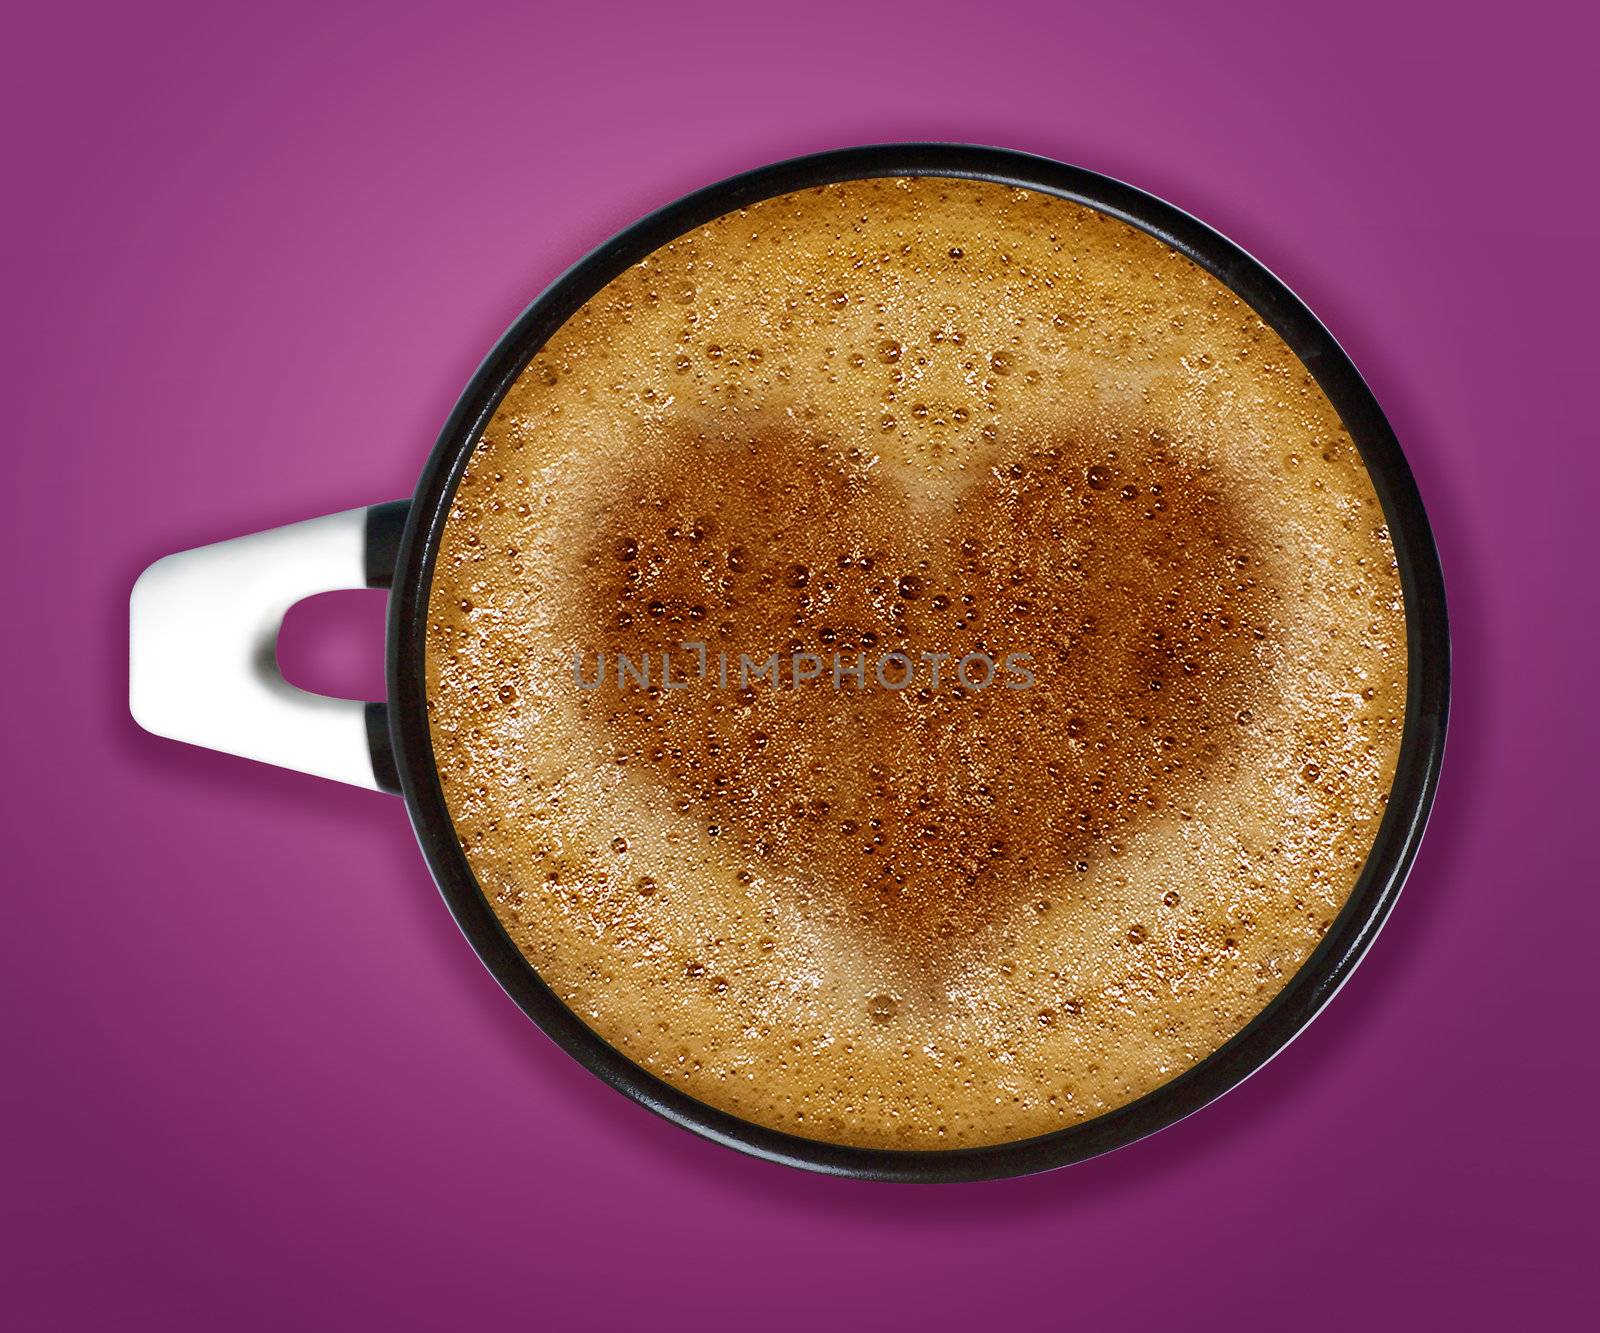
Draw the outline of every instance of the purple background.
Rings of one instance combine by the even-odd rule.
[[[732,5],[50,5],[11,14],[3,47],[4,318],[5,956],[0,969],[0,1321],[14,1328],[576,1327],[874,1327],[959,1328],[1018,1319],[1048,1326],[1564,1326],[1593,1315],[1596,1073],[1595,608],[1596,33],[1575,7],[1526,2],[1481,25],[1432,5],[758,4]],[[824,146],[898,138],[970,139],[1034,150],[1129,179],[1207,218],[1285,275],[1347,344],[1394,420],[1436,521],[1455,617],[1458,680],[1451,744],[1432,830],[1392,924],[1328,1014],[1256,1079],[1185,1123],[1118,1154],[1050,1176],[958,1188],[885,1187],[817,1178],[744,1159],[662,1123],[598,1084],[526,1024],[462,942],[431,885],[398,801],[144,737],[125,715],[126,592],[141,566],[168,551],[408,492],[458,388],[503,327],[567,263],[647,209],[733,171]],[[301,679],[361,686],[379,680],[376,594],[297,612],[284,653]]]

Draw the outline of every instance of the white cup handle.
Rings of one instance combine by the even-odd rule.
[[[277,666],[276,641],[285,614],[296,602],[325,591],[389,585],[407,506],[401,503],[354,509],[170,555],[152,564],[135,582],[130,601],[130,710],[141,728],[161,736],[372,789],[397,790],[383,704],[321,696],[289,684]]]

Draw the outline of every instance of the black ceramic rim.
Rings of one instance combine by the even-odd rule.
[[[451,912],[474,950],[520,1008],[563,1049],[607,1083],[663,1117],[716,1142],[765,1159],[831,1174],[894,1181],[957,1181],[1029,1174],[1080,1161],[1130,1143],[1194,1112],[1249,1076],[1291,1041],[1333,996],[1365,953],[1395,902],[1423,832],[1442,758],[1449,691],[1449,639],[1442,573],[1421,498],[1391,427],[1357,370],[1327,330],[1283,283],[1244,251],[1183,211],[1128,185],[1086,170],[1010,150],[954,144],[888,144],[846,149],[781,162],[712,185],[660,209],[602,245],[564,274],[519,317],[475,374],[444,427],[411,505],[394,575],[388,626],[388,719],[401,788],[425,856]],[[435,557],[457,482],[484,427],[513,381],[552,334],[608,282],[666,242],[731,210],[784,193],[852,179],[926,175],[986,181],[1048,193],[1100,210],[1148,232],[1209,271],[1253,307],[1299,357],[1339,412],[1371,476],[1392,536],[1406,608],[1409,678],[1403,735],[1388,807],[1358,882],[1318,947],[1273,1000],[1234,1037],[1194,1067],[1133,1102],[1062,1131],[996,1145],[952,1150],[884,1150],[816,1141],[765,1128],[708,1106],[642,1069],[585,1026],[545,985],[502,928],[462,853],[438,780],[425,707],[425,627]]]

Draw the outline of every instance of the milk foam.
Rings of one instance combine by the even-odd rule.
[[[767,200],[681,237],[617,279],[568,321],[523,373],[485,431],[456,495],[432,587],[427,644],[431,728],[446,798],[470,864],[511,937],[575,1014],[643,1067],[710,1105],[800,1135],[868,1146],[953,1148],[1030,1137],[1116,1108],[1187,1069],[1247,1023],[1305,960],[1349,894],[1380,821],[1398,750],[1406,681],[1404,611],[1392,551],[1372,486],[1334,409],[1281,340],[1223,285],[1143,232],[1062,199],[984,183],[919,178],[854,182]],[[831,665],[831,661],[1029,654],[1030,687],[919,678],[906,690],[834,687]],[[719,676],[717,660],[815,654],[831,670],[778,688]],[[585,687],[572,662],[665,654],[680,676]]]

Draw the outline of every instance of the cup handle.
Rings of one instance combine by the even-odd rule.
[[[346,511],[170,555],[152,564],[136,581],[130,599],[130,711],[141,728],[161,736],[372,789],[399,791],[385,704],[333,698],[302,690],[285,680],[276,661],[276,642],[285,613],[297,602],[318,593],[360,587],[390,587],[409,503],[397,502]]]

